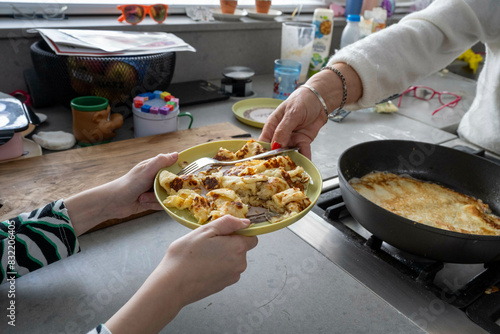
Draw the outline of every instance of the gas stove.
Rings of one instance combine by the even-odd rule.
[[[306,217],[289,228],[321,253],[362,283],[425,331],[432,333],[500,333],[500,292],[497,287],[500,286],[500,263],[478,264],[460,264],[444,263],[417,256],[392,247],[374,236],[357,222],[346,209],[338,186],[338,178],[325,182],[323,192],[316,205]]]

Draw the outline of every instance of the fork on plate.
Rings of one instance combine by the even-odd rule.
[[[264,212],[251,215],[247,215],[246,218],[248,218],[252,224],[255,224],[265,222],[271,222],[271,221],[273,217],[277,217],[280,215],[279,214],[269,211],[265,212]]]
[[[293,151],[297,151],[299,149],[295,147],[293,148],[281,148],[274,150],[268,151],[261,154],[238,160],[230,161],[219,161],[215,159],[206,157],[201,158],[196,160],[187,166],[177,173],[177,175],[186,175],[191,174],[203,168],[210,166],[219,166],[234,165],[234,164],[246,161],[263,158],[275,155],[281,153]]]

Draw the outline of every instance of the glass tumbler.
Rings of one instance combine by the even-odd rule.
[[[289,59],[278,59],[274,61],[274,82],[273,97],[277,99],[286,100],[293,92],[297,88],[299,84],[300,75],[302,66],[298,61]]]
[[[281,59],[291,59],[300,62],[302,67],[301,70],[299,82],[304,83],[307,79],[309,64],[311,60],[316,26],[313,24],[298,22],[284,22],[282,26],[281,53]]]

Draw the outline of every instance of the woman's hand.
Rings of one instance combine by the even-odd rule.
[[[307,88],[298,88],[269,116],[263,129],[259,140],[272,143],[273,149],[277,143],[282,147],[296,146],[304,156],[311,159],[311,143],[328,120],[322,104],[317,96]],[[330,70],[322,70],[311,77],[306,84],[316,90],[324,100],[329,113],[334,112],[340,105],[344,95],[343,82],[337,74]],[[353,68],[344,63],[334,63],[334,67],[342,73],[346,81],[347,104],[355,102],[362,96],[362,86],[361,79]]]
[[[310,145],[327,119],[326,115],[317,97],[310,91],[304,88],[298,88],[285,101],[281,103],[275,111],[271,114],[267,120],[260,136],[259,140],[272,143],[277,143],[282,147],[298,147],[300,152],[311,160],[311,149]]]
[[[125,175],[105,185],[114,189],[116,195],[110,203],[114,209],[116,215],[115,219],[124,217],[147,210],[161,210],[162,208],[158,202],[152,189],[156,175],[161,168],[167,167],[172,165],[177,161],[178,155],[176,152],[168,154],[160,154],[154,157],[139,163],[135,166]]]
[[[154,192],[151,191],[157,172],[162,168],[173,165],[177,160],[178,154],[176,152],[168,154],[160,154],[153,158],[141,162],[132,168],[128,173],[117,179],[103,185],[84,191],[65,200],[65,204],[77,237],[102,222],[110,219],[127,217],[131,215],[149,210],[161,210],[161,206],[156,199]]]
[[[106,323],[106,327],[113,333],[157,333],[176,316],[179,311],[185,306],[220,291],[226,287],[237,282],[247,265],[246,254],[257,245],[257,237],[248,237],[231,234],[235,231],[248,227],[249,223],[248,219],[241,219],[227,215],[200,227],[172,243],[159,265],[133,297]]]

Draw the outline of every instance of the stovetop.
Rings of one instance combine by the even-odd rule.
[[[500,283],[500,263],[486,264],[455,264],[438,262],[410,254],[395,248],[381,241],[356,222],[345,208],[337,183],[333,183],[332,190],[324,191],[313,210],[303,219],[288,228],[373,291],[424,330],[430,333],[500,333],[500,293],[496,290]]]
[[[445,263],[428,259],[408,253],[391,246],[374,236],[353,219],[347,210],[342,200],[340,189],[338,188],[323,194],[314,210],[334,227],[338,229],[354,242],[364,246],[364,250],[373,254],[399,271],[409,279],[417,283],[443,301],[462,310],[475,322],[490,332],[500,333],[500,327],[496,322],[500,317],[500,294],[497,286],[500,282],[500,263],[476,264],[459,264]]]

